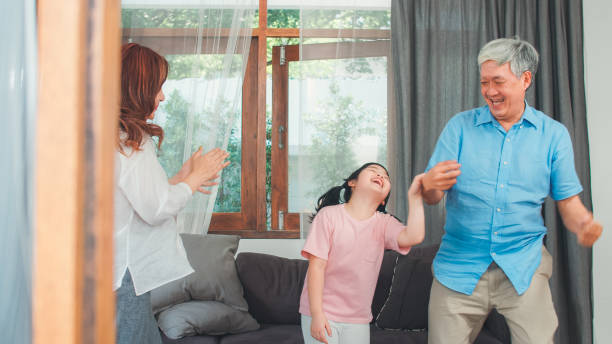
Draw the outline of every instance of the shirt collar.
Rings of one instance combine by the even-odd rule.
[[[482,111],[479,111],[477,116],[475,120],[475,126],[478,126],[482,124],[492,122],[494,118],[493,117],[488,106],[482,107]]]
[[[518,122],[518,124],[521,124],[525,121],[530,124],[537,129],[541,125],[541,120],[535,113],[534,109],[529,105],[525,99],[525,109],[523,114],[521,118]],[[482,124],[492,122],[494,118],[490,111],[488,105],[483,108],[484,111],[479,112],[474,125],[478,126]]]
[[[541,126],[542,119],[537,116],[534,109],[530,106],[528,104],[526,100],[525,103],[525,110],[523,115],[521,119],[521,121],[525,121],[529,123],[534,127],[537,129],[537,128]]]

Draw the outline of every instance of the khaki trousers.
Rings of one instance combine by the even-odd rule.
[[[552,257],[543,247],[542,260],[532,279],[530,286],[524,294],[519,296],[513,286],[503,271],[494,262],[481,277],[472,295],[466,295],[445,287],[434,278],[429,302],[428,339],[428,344],[454,344],[473,343],[480,331],[490,311],[495,309],[506,318],[510,330],[512,344],[528,343],[535,344],[553,343],[553,338],[558,322],[552,301],[549,280],[552,273]]]

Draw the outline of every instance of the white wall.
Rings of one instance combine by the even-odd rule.
[[[612,131],[612,113],[610,103],[612,87],[612,40],[610,36],[612,29],[612,2],[608,0],[584,0],[583,4],[584,26],[584,43],[585,73],[587,104],[587,115],[589,134],[593,207],[595,217],[604,225],[604,233],[594,247],[593,266],[594,300],[594,335],[596,344],[603,344],[612,343],[612,271],[610,267],[612,262],[612,188],[612,169],[610,135]]]
[[[612,343],[612,267],[612,202],[612,143],[609,138],[612,133],[612,84],[612,39],[609,35],[612,31],[612,0],[583,0],[584,18],[584,39],[585,73],[587,104],[587,113],[590,147],[592,192],[594,213],[596,218],[604,225],[604,233],[594,247],[593,268],[594,296],[594,321],[595,343],[600,344]],[[245,239],[240,242],[239,252],[246,251],[267,253],[292,258],[300,258],[299,253],[303,245],[304,240],[278,239]]]
[[[270,254],[293,259],[303,259],[300,254],[301,250],[304,246],[305,240],[299,239],[241,239],[239,245],[237,253],[244,252],[253,252]]]

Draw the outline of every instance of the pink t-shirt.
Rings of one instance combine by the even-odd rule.
[[[403,254],[409,253],[410,248],[399,248],[397,238],[400,232],[406,227],[391,215],[378,212],[368,219],[360,221],[351,217],[345,209],[343,204],[326,207],[320,210],[313,221],[311,229],[301,254],[307,258],[306,252],[327,261],[324,277],[323,299],[322,306],[327,319],[339,322],[363,324],[367,324],[372,320],[371,305],[385,249],[392,249]],[[300,300],[299,313],[311,316],[308,293],[308,285],[305,281]]]

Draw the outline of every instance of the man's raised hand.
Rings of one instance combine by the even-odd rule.
[[[460,169],[461,165],[454,160],[446,160],[438,163],[426,173],[423,179],[423,186],[425,191],[432,190],[446,191],[452,187],[457,182],[457,178],[461,173]]]

